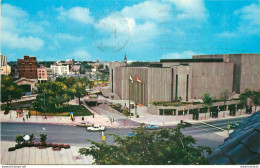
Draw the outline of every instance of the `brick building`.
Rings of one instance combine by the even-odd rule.
[[[36,79],[37,79],[37,62],[36,57],[30,57],[26,55],[25,54],[24,59],[18,59],[18,68],[19,78]]]

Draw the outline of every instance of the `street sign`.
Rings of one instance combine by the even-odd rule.
[[[127,135],[132,136],[136,135],[134,134],[136,133],[130,133]]]

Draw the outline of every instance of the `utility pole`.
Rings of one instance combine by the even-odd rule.
[[[46,115],[46,111],[45,100],[45,92],[43,92],[44,96],[44,111],[45,115],[44,119],[47,119]]]

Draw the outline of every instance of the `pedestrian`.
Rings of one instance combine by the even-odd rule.
[[[28,114],[28,115],[30,119],[31,114],[30,111]]]
[[[123,124],[126,125],[126,121],[124,119]]]
[[[28,121],[28,114],[26,114],[26,118]]]
[[[23,116],[23,122],[25,122],[25,118]]]
[[[73,121],[75,121],[75,117],[73,117]]]
[[[94,119],[94,113],[92,114],[93,116]]]
[[[84,116],[82,116],[82,121],[84,121]]]

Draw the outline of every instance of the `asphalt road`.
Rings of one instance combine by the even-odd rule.
[[[47,134],[47,142],[58,143],[66,143],[77,146],[83,146],[87,147],[91,146],[91,142],[85,141],[88,139],[95,141],[101,142],[101,132],[90,132],[86,131],[86,128],[72,126],[62,125],[40,124],[16,123],[1,123],[1,139],[5,141],[15,141],[16,135],[21,134],[34,134],[36,138],[35,142],[39,142],[40,134]],[[229,120],[217,120],[219,121],[208,122],[206,123],[216,127],[209,126],[202,123],[193,124],[192,127],[186,128],[181,131],[186,135],[190,135],[194,137],[197,141],[197,145],[209,146],[213,149],[217,148],[224,140],[225,136],[220,135],[225,135],[225,131],[223,131],[215,127],[223,128],[222,129],[226,128],[227,122]],[[105,130],[106,141],[113,144],[113,137],[106,134],[113,133],[118,135],[123,136],[127,135],[133,131],[131,129],[107,128],[106,132]],[[243,121],[246,117],[240,118],[229,119],[230,123],[239,121]]]

